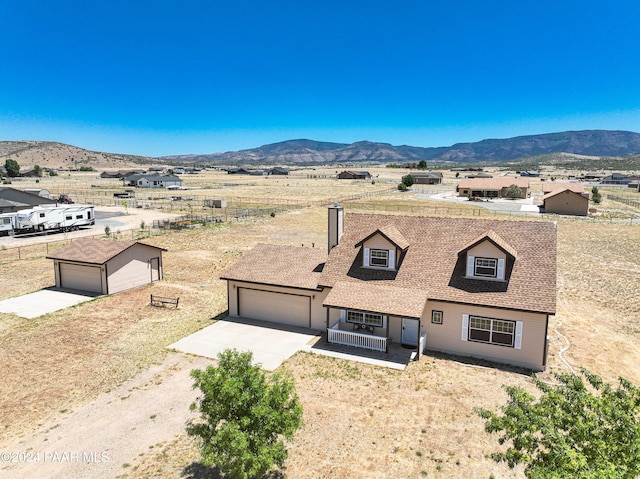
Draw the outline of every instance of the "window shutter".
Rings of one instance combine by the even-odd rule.
[[[466,276],[470,276],[468,277],[474,276],[474,271],[475,257],[470,255],[467,256],[467,261]]]
[[[497,278],[500,279],[504,279],[505,277],[505,260],[503,259],[498,259],[497,268]]]
[[[462,329],[461,340],[463,341],[467,341],[468,339],[468,329],[469,315],[463,313],[462,318]]]
[[[370,265],[369,260],[370,253],[370,249],[368,248],[364,248],[363,262],[363,266],[367,267],[368,266]]]
[[[395,269],[395,250],[389,250],[388,259],[388,267],[390,268]]]
[[[385,328],[386,328],[387,322],[387,315],[382,315],[382,327]]]
[[[523,322],[521,321],[516,321],[515,338],[515,343],[514,345],[515,349],[521,349],[522,337]]]
[[[342,309],[341,311],[340,309],[340,322],[346,322],[346,310]]]

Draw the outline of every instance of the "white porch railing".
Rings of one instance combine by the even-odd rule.
[[[387,337],[378,336],[371,334],[366,334],[341,330],[337,329],[339,326],[339,322],[335,322],[327,331],[328,334],[327,339],[329,343],[345,345],[377,351],[387,352]]]

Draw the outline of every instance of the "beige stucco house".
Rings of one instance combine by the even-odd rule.
[[[259,245],[248,252],[221,277],[227,281],[229,316],[258,319],[315,329],[326,333],[328,342],[386,353],[391,342],[450,354],[475,357],[535,370],[544,370],[547,363],[547,332],[549,317],[556,312],[556,225],[550,222],[534,222],[437,218],[350,213],[346,215],[340,206],[329,208],[328,252],[317,248]]]
[[[112,294],[161,280],[163,275],[162,268],[162,253],[166,249],[133,241],[122,241],[91,239],[78,239],[46,257],[54,261],[54,268],[56,287],[77,290],[97,294]]]
[[[521,198],[528,198],[530,191],[530,183],[529,178],[523,177],[498,177],[494,178],[465,178],[460,180],[458,187],[458,196],[474,197],[499,198],[506,197],[508,188],[512,185],[518,186],[521,190],[522,194]]]
[[[577,215],[584,216],[588,215],[589,205],[589,193],[585,192],[583,185],[572,183],[552,183],[543,185],[542,207],[545,213],[551,213],[563,215]]]

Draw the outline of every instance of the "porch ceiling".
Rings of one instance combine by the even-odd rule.
[[[404,317],[421,318],[427,298],[427,292],[422,290],[367,283],[359,283],[347,281],[339,281],[333,287],[324,301],[322,306],[373,312]]]

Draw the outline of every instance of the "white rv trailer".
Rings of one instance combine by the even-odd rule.
[[[31,209],[17,211],[15,229],[15,233],[22,233],[52,231],[68,231],[77,229],[81,226],[89,226],[95,224],[95,219],[94,206],[90,205],[64,205],[52,207],[35,207]]]
[[[16,213],[14,212],[12,213],[6,213],[0,214],[0,236],[9,235],[13,235],[14,233],[16,218]]]

